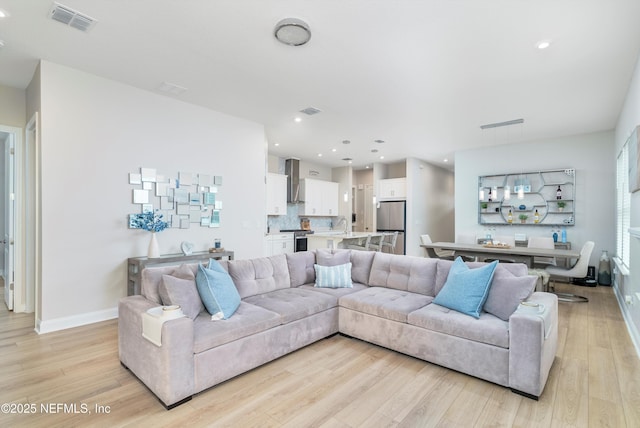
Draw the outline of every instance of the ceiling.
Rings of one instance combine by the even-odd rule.
[[[263,124],[265,128],[271,154],[332,166],[346,166],[345,157],[353,158],[353,167],[359,169],[373,162],[391,162],[412,156],[450,168],[457,150],[614,129],[640,49],[640,0],[320,0],[61,0],[63,4],[99,21],[87,34],[48,18],[51,0],[0,0],[0,8],[10,15],[0,21],[0,84],[25,89],[40,58]],[[293,47],[279,43],[273,36],[275,23],[286,17],[302,18],[310,27],[313,36],[305,46]],[[523,118],[524,124],[481,130],[480,125]],[[188,89],[180,95],[162,92],[157,88],[165,81]],[[313,106],[322,112],[309,117],[298,111]],[[551,40],[551,47],[542,51],[535,47],[539,40]]]

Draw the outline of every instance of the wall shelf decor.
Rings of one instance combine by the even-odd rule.
[[[138,206],[138,213],[142,212],[157,211],[163,214],[163,219],[168,222],[168,227],[185,229],[195,225],[212,228],[220,227],[220,222],[222,206],[219,190],[222,184],[222,177],[210,174],[196,174],[188,172],[178,172],[176,176],[171,178],[157,173],[156,169],[150,168],[140,168],[138,172],[129,173],[129,184],[133,186],[132,193],[132,203]],[[133,229],[131,219],[134,214],[129,214],[129,227]]]
[[[478,223],[484,225],[494,225],[515,224],[553,226],[575,226],[575,169],[571,168],[564,169],[479,176],[478,180],[479,195],[478,206]]]

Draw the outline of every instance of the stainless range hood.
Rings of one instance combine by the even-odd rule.
[[[287,202],[292,203],[299,203],[300,179],[300,173],[299,168],[300,160],[295,158],[290,158],[285,160],[285,173],[287,176]]]

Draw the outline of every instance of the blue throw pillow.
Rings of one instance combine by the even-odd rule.
[[[211,315],[211,320],[227,319],[233,315],[239,306],[241,301],[240,296],[229,274],[216,262],[213,266],[217,265],[222,271],[206,268],[200,264],[196,275],[196,285],[201,299],[204,306]]]
[[[465,314],[472,316],[476,319],[480,317],[480,313],[487,298],[495,269],[499,261],[495,261],[485,266],[474,269],[469,269],[459,256],[452,265],[445,283],[443,287],[433,301],[434,303]]]
[[[351,269],[353,264],[349,263],[331,266],[322,266],[314,263],[315,274],[316,272],[316,278],[314,286],[320,288],[352,288]]]

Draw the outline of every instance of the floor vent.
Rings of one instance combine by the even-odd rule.
[[[87,32],[93,28],[97,22],[97,20],[81,13],[66,6],[54,2],[49,14],[50,18],[54,20],[84,32]]]

